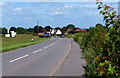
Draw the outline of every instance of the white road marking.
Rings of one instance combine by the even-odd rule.
[[[51,47],[53,44],[50,44]]]
[[[48,48],[50,46],[45,46]]]
[[[59,38],[56,42],[52,43],[53,44],[49,46],[51,46],[55,44],[60,40]]]
[[[32,53],[36,53],[43,50],[41,49],[35,51]]]
[[[57,43],[60,39],[58,40],[57,41],[53,43],[48,46],[47,46],[42,49],[45,49]]]
[[[46,47],[48,46],[44,47],[44,49],[48,48]]]
[[[27,55],[29,54],[22,56],[13,60],[10,61],[10,63],[14,62],[21,59],[26,57],[30,55]]]

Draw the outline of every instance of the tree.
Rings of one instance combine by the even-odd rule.
[[[67,29],[73,29],[74,30],[75,29],[75,25],[71,24],[69,24],[68,26],[67,24]]]
[[[2,34],[2,27],[0,27],[0,34]]]
[[[7,29],[6,28],[2,28],[2,34],[7,34]]]
[[[63,34],[64,33],[67,31],[67,27],[63,27],[62,30]]]
[[[34,28],[30,28],[26,30],[28,30],[28,32],[34,32]]]
[[[119,78],[120,76],[120,14],[119,16],[115,10],[114,12],[114,8],[111,7],[102,3],[101,0],[97,0],[98,8],[99,10],[100,8],[100,14],[104,15],[103,16],[103,20],[105,21],[105,26],[100,25],[102,24],[97,24],[96,27],[91,27],[88,34],[85,35],[81,41],[82,41],[80,45],[83,50],[83,52],[87,61],[87,65],[85,66],[84,67],[86,72],[85,72],[87,77],[90,78],[94,77],[97,78]]]
[[[44,32],[43,31],[43,27],[41,26],[35,26],[34,29],[34,33]]]
[[[62,29],[59,27],[54,28],[57,30],[59,29],[60,30]]]
[[[22,27],[18,27],[17,29],[17,33],[20,34],[24,34],[28,31]]]
[[[11,31],[15,31],[16,33],[16,28],[15,27],[11,27],[10,30]]]
[[[100,23],[96,24],[96,27],[100,27],[104,25],[101,24]]]
[[[49,30],[53,28],[49,26],[48,27],[47,25],[44,29],[47,31],[51,31]]]

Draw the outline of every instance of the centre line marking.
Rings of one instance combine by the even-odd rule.
[[[44,47],[45,50],[47,47]]]
[[[50,46],[45,46],[48,48]]]
[[[53,44],[50,44],[51,47]]]
[[[10,61],[10,63],[14,62],[21,59],[26,57],[30,55],[27,55],[29,54],[22,56],[13,60]]]
[[[36,53],[43,50],[41,49],[38,50],[33,52],[34,53]]]

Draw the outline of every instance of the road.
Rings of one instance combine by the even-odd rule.
[[[22,48],[15,50],[7,52],[2,54],[2,75],[5,76],[52,76],[55,72],[65,56],[67,55],[71,48],[71,40],[67,38],[56,38],[45,42],[33,45],[23,48]]]

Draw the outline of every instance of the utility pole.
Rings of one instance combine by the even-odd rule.
[[[37,20],[38,32],[39,34],[39,24],[38,20]]]

